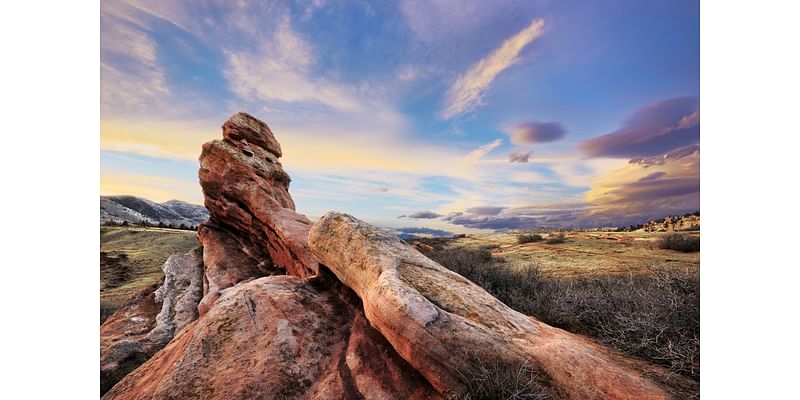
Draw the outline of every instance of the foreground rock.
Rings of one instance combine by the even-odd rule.
[[[156,352],[163,347],[188,324],[197,318],[197,306],[202,294],[202,250],[197,248],[184,255],[170,257],[164,265],[165,278],[163,283],[159,282],[146,288],[128,300],[100,326],[101,351],[100,360],[101,382],[101,394],[104,393],[127,374],[149,359]]]
[[[392,344],[393,348],[431,383],[441,393],[458,392],[466,386],[465,372],[477,370],[480,363],[500,363],[510,365],[530,365],[543,373],[547,383],[566,398],[583,399],[658,399],[671,397],[660,385],[643,374],[639,368],[655,374],[653,368],[633,362],[590,340],[547,325],[511,309],[468,280],[430,260],[395,236],[345,214],[330,212],[319,220],[310,231],[309,242],[314,255],[362,299],[367,320]]]
[[[235,399],[426,399],[439,397],[427,381],[398,356],[383,338],[368,325],[361,309],[359,300],[335,279],[316,278],[305,280],[291,276],[274,276],[257,279],[226,289],[204,317],[191,324],[166,347],[112,389],[103,399],[166,399],[170,398]]]
[[[147,340],[147,335],[155,326],[156,316],[162,307],[155,299],[155,292],[160,285],[159,282],[143,289],[123,303],[100,327],[100,367],[101,395],[109,390],[112,386],[126,375],[144,362],[160,348],[157,343]]]

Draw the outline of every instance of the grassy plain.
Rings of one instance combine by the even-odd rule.
[[[120,227],[100,226],[100,252],[106,255],[105,260],[101,253],[100,278],[101,313],[115,309],[131,295],[163,278],[161,267],[170,255],[184,254],[198,245],[196,232],[183,230],[148,227]]]
[[[517,244],[518,233],[500,233],[481,235],[475,235],[449,240],[445,248],[487,249],[495,256],[501,256],[509,265],[537,263],[541,274],[552,277],[571,277],[624,274],[646,272],[653,267],[669,270],[699,270],[700,252],[686,253],[658,248],[658,239],[667,234],[658,232],[565,232],[565,243],[547,244],[546,240]],[[699,236],[699,232],[684,233],[694,236]],[[543,234],[545,240],[549,237]]]

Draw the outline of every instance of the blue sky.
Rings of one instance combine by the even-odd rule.
[[[623,225],[699,208],[699,5],[697,1],[643,1],[570,2],[558,1],[383,1],[295,1],[196,1],[103,1],[101,7],[101,194],[134,194],[160,201],[175,198],[202,204],[197,172],[201,144],[221,136],[220,124],[236,111],[246,111],[268,123],[284,148],[283,166],[294,180],[290,189],[299,211],[314,218],[331,209],[347,212],[380,226],[429,228],[455,232],[559,226]]]

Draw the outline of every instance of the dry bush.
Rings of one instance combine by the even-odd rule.
[[[476,367],[469,371],[461,373],[467,385],[465,392],[459,395],[449,397],[448,400],[535,400],[554,399],[553,390],[543,382],[539,372],[525,364],[521,365],[508,365],[497,362],[484,362],[478,361],[474,363]]]
[[[543,240],[543,238],[540,234],[534,233],[532,234],[521,234],[517,236],[517,243],[519,244],[523,244],[533,242],[538,242]]]
[[[556,234],[551,233],[546,240],[547,245],[548,244],[554,244],[563,243],[566,241],[564,232],[558,232],[560,233]]]
[[[697,236],[682,234],[675,234],[673,233],[660,237],[657,242],[657,246],[662,249],[666,249],[680,251],[686,253],[700,251],[700,238]]]
[[[427,254],[433,260],[471,280],[512,308],[527,315],[532,315],[549,324],[574,332],[591,336],[608,345],[630,355],[661,365],[688,377],[699,379],[699,340],[700,334],[699,273],[686,271],[667,271],[653,268],[647,273],[634,276],[607,276],[572,278],[548,278],[541,275],[536,265],[515,266],[507,264],[487,251],[462,249],[438,250]]]

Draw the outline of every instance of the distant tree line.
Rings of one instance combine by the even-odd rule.
[[[131,223],[127,221],[120,222],[111,220],[105,222],[100,225],[105,226],[117,226],[126,227],[130,226],[143,227],[153,227],[182,230],[195,231],[197,230],[197,225],[189,225],[182,223],[178,225],[174,224],[165,224],[162,220],[157,224],[151,223],[145,220],[141,220],[137,222]]]

